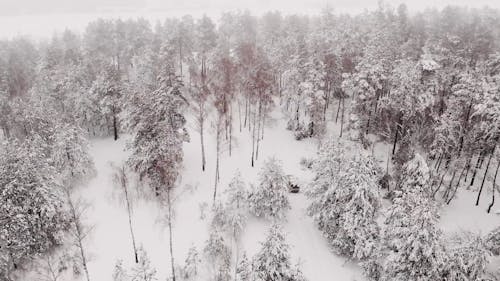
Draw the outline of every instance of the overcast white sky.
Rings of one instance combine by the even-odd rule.
[[[152,19],[159,19],[166,16],[181,16],[188,13],[197,16],[204,14],[216,17],[222,12],[247,9],[256,14],[271,10],[279,10],[285,13],[306,13],[310,14],[317,13],[328,4],[337,12],[357,13],[366,9],[371,10],[377,7],[377,0],[253,0],[249,1],[241,0],[0,0],[0,37],[9,37],[21,34],[26,34],[36,37],[48,36],[55,31],[60,31],[66,28],[77,29],[82,29],[88,21],[92,20],[99,16],[104,17],[136,17],[141,16]],[[500,0],[385,0],[384,2],[394,6],[405,2],[410,11],[422,10],[428,7],[441,8],[449,4],[473,7],[479,7],[488,6],[500,9]]]

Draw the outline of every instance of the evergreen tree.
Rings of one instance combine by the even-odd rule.
[[[129,279],[131,281],[150,281],[157,280],[156,276],[157,272],[155,268],[151,264],[149,257],[146,251],[140,246],[138,250],[139,259],[139,263],[132,268],[131,267]]]
[[[230,261],[231,255],[230,250],[226,244],[223,237],[220,232],[216,230],[212,230],[206,243],[203,251],[207,259],[212,265],[211,280],[223,281],[227,281],[231,279],[230,272]]]
[[[247,257],[246,253],[244,253],[242,258],[240,262],[238,264],[236,271],[236,281],[250,281],[252,276],[252,273],[251,264]]]
[[[444,270],[445,279],[454,281],[463,280],[480,280],[483,275],[484,275],[486,267],[488,263],[488,255],[483,239],[476,234],[464,232],[465,233],[460,233],[451,237],[447,244],[447,248],[448,260],[445,265]]]
[[[5,143],[0,150],[0,200],[4,203],[0,204],[0,222],[4,226],[0,232],[0,240],[3,244],[0,248],[0,276],[9,280],[11,273],[37,254],[43,254],[53,247],[63,243],[63,232],[69,228],[70,219],[68,211],[65,207],[63,189],[57,176],[57,171],[47,162],[48,156],[44,151],[44,142],[36,136],[33,140],[21,142],[14,140]]]
[[[185,280],[195,280],[196,276],[198,276],[199,271],[200,271],[199,267],[201,262],[201,258],[200,258],[197,250],[194,246],[189,249],[185,262],[185,264],[182,270],[182,275],[181,277]]]
[[[237,172],[230,182],[228,188],[224,191],[227,195],[226,205],[225,209],[227,214],[227,223],[229,227],[233,237],[237,240],[237,239],[244,229],[247,217],[248,207],[248,193],[245,184],[242,179],[241,173]]]
[[[167,207],[167,223],[169,231],[169,244],[171,260],[171,272],[173,280],[175,281],[175,274],[172,227],[173,215],[173,203],[172,192],[181,168],[183,157],[182,143],[190,139],[184,126],[186,121],[182,111],[185,106],[185,100],[180,91],[181,83],[172,75],[160,76],[158,88],[150,93],[147,88],[143,88],[131,98],[128,118],[132,136],[132,142],[129,147],[132,151],[127,164],[139,175],[140,179],[147,179],[150,187],[154,190],[155,196],[161,200]]]
[[[491,232],[486,235],[485,240],[486,247],[492,254],[496,256],[500,255],[500,227],[494,228]]]
[[[261,244],[262,247],[259,253],[257,253],[253,260],[253,267],[254,280],[259,281],[273,280],[280,281],[292,281],[304,280],[292,266],[290,260],[289,247],[285,240],[285,236],[280,225],[275,224],[270,228],[265,241]]]
[[[312,190],[309,194],[313,201],[307,209],[331,244],[339,253],[358,260],[365,260],[373,254],[378,240],[379,230],[376,220],[376,214],[381,205],[376,176],[377,170],[372,160],[360,153],[346,159],[346,163],[342,165],[329,157],[332,153],[341,151],[342,147],[338,148],[329,143],[321,151],[318,162],[329,165],[329,167],[315,164],[312,166],[319,169],[313,182]],[[337,170],[332,174],[332,168]]]
[[[148,179],[157,196],[172,188],[178,176],[183,157],[182,148],[182,143],[189,140],[185,127],[185,119],[181,111],[185,106],[185,100],[180,91],[181,84],[173,77],[161,77],[159,83],[159,88],[151,92],[144,90],[135,94],[129,104],[129,114],[128,118],[130,129],[133,135],[130,147],[132,153],[128,161],[133,170],[137,172],[142,179]]]
[[[441,280],[443,272],[443,267],[446,261],[446,253],[441,242],[441,232],[437,225],[437,214],[436,205],[432,200],[429,191],[428,169],[421,157],[417,154],[414,159],[405,165],[404,177],[402,181],[401,191],[396,191],[396,196],[393,203],[387,211],[389,215],[385,220],[382,238],[384,248],[387,254],[382,264],[383,271],[381,275],[381,280]]]
[[[290,204],[288,200],[288,193],[286,179],[280,162],[274,158],[269,158],[264,164],[259,174],[259,182],[250,195],[249,200],[250,209],[256,216],[268,219],[284,219],[286,215],[286,211],[290,208]]]

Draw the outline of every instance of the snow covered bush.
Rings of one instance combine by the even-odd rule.
[[[308,125],[303,125],[302,123],[298,126],[294,133],[294,136],[296,140],[301,140],[307,138],[309,138],[313,136],[313,124],[314,123],[310,122],[306,124]]]
[[[359,260],[364,260],[371,256],[377,244],[379,232],[379,228],[376,222],[376,215],[380,205],[380,197],[378,189],[376,174],[377,169],[371,159],[359,152],[344,161],[339,156],[331,157],[336,152],[342,152],[342,145],[335,145],[328,143],[321,151],[313,169],[316,173],[309,195],[313,201],[308,209],[309,214],[313,217],[318,226],[335,250],[341,254]]]
[[[258,281],[266,281],[270,280],[277,281],[300,281],[305,280],[300,271],[291,265],[289,250],[289,246],[286,242],[284,233],[280,225],[275,224],[270,228],[265,241],[262,243],[262,247],[259,253],[257,253],[253,260],[253,280]]]
[[[249,206],[252,213],[259,217],[263,217],[267,219],[284,219],[286,215],[286,211],[291,208],[288,198],[287,181],[280,162],[274,158],[269,158],[264,164],[259,174],[259,182],[257,186],[254,186],[254,189],[249,196]]]

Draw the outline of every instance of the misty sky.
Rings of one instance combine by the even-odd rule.
[[[317,13],[328,4],[335,12],[348,13],[360,12],[366,9],[372,10],[377,7],[377,0],[254,0],[250,1],[238,0],[0,0],[0,37],[9,37],[22,34],[26,34],[36,37],[49,35],[55,31],[61,31],[66,28],[77,29],[83,28],[87,22],[96,18],[109,16],[134,17],[142,16],[153,20],[168,16],[181,16],[188,13],[197,16],[204,14],[216,17],[222,12],[247,9],[257,15],[270,10],[279,10],[285,13],[293,13],[310,14]],[[441,8],[449,4],[481,8],[485,6],[500,8],[500,0],[384,0],[393,7],[405,2],[410,11],[420,10],[430,7]]]

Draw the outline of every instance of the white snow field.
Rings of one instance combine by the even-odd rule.
[[[249,183],[256,183],[258,171],[266,158],[275,157],[281,161],[285,173],[295,175],[301,182],[301,192],[297,194],[289,194],[291,205],[284,227],[287,242],[291,247],[292,263],[298,263],[307,279],[311,281],[338,281],[365,280],[359,266],[332,252],[322,235],[306,212],[309,202],[304,192],[312,175],[310,171],[304,170],[299,163],[302,157],[313,157],[318,147],[318,142],[314,139],[296,141],[291,132],[285,130],[285,119],[277,109],[268,121],[263,140],[260,144],[258,158],[253,169],[250,164],[251,142],[248,128],[239,131],[239,122],[236,115],[233,131],[233,149],[230,157],[227,144],[221,156],[221,179],[218,185],[218,197],[223,196],[223,191],[236,171],[240,171],[249,189]],[[85,244],[90,258],[89,269],[91,280],[105,281],[112,280],[112,273],[117,260],[121,259],[126,267],[134,265],[132,243],[130,237],[126,208],[119,198],[120,190],[112,181],[113,171],[112,164],[117,165],[122,164],[127,158],[126,145],[127,137],[123,136],[116,142],[110,138],[93,140],[91,151],[98,174],[87,184],[79,188],[78,193],[92,206],[87,210],[85,222],[94,228]],[[188,125],[191,141],[184,145],[184,166],[181,178],[175,190],[175,215],[173,233],[175,264],[183,265],[189,248],[195,245],[200,253],[208,236],[208,217],[213,196],[215,172],[215,140],[211,129],[207,129],[206,136],[207,169],[203,173],[201,169],[201,152],[199,135],[192,124]],[[157,271],[158,280],[166,280],[170,275],[170,258],[166,225],[163,220],[167,213],[149,200],[138,200],[134,203],[133,222],[137,244],[143,246]],[[458,192],[458,197],[441,210],[441,225],[445,235],[461,230],[468,230],[484,234],[497,226],[500,218],[494,211],[487,215],[485,209],[489,202],[489,192],[484,193],[480,206],[474,207],[476,192],[464,190]],[[258,252],[270,223],[262,219],[251,216],[242,236],[240,252],[246,251],[249,258]],[[380,161],[380,165],[385,165],[388,145],[378,143],[374,149],[374,154]],[[338,136],[338,126],[330,122],[332,136]],[[489,270],[496,270],[499,266],[499,260],[489,265]],[[207,203],[205,212],[206,218],[202,219],[201,205]]]
[[[293,174],[303,182],[301,192],[297,194],[289,194],[291,205],[284,227],[294,263],[299,263],[304,274],[310,281],[343,280],[363,280],[361,269],[356,265],[334,254],[306,212],[308,201],[302,192],[312,173],[302,169],[299,163],[301,158],[314,156],[318,145],[316,140],[296,141],[290,132],[285,129],[285,125],[280,113],[274,112],[275,119],[269,121],[264,133],[264,138],[260,145],[258,158],[253,169],[250,164],[251,148],[250,136],[247,128],[239,132],[239,121],[235,121],[232,156],[227,149],[221,154],[221,180],[218,186],[218,197],[223,195],[223,191],[236,171],[240,171],[248,187],[250,183],[255,183],[259,169],[266,158],[275,157],[282,162],[284,171],[288,174]],[[110,138],[94,140],[91,149],[98,175],[79,191],[82,197],[92,206],[87,212],[87,223],[93,225],[94,229],[86,244],[90,255],[89,270],[92,280],[112,280],[112,273],[117,260],[122,258],[125,265],[133,265],[133,252],[130,237],[126,209],[117,197],[121,190],[113,184],[111,163],[116,164],[123,163],[127,157],[125,136],[115,142]],[[200,205],[205,202],[210,206],[212,201],[215,173],[215,140],[210,128],[206,133],[207,169],[202,173],[199,134],[190,126],[189,130],[191,141],[184,145],[184,167],[180,183],[176,186],[175,219],[173,229],[175,263],[182,265],[190,247],[194,245],[201,251],[208,236],[208,218],[201,219]],[[146,249],[153,265],[158,270],[158,280],[165,280],[170,274],[170,259],[168,243],[168,231],[161,219],[167,215],[150,201],[142,200],[135,203],[133,217],[136,241]],[[270,223],[251,216],[242,237],[242,248],[250,258],[259,250]]]

